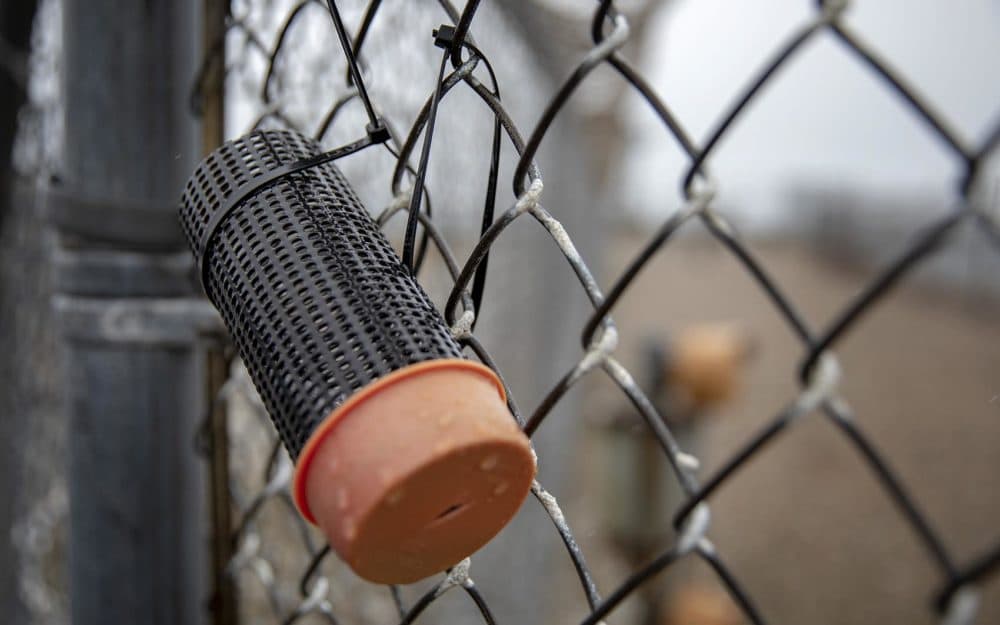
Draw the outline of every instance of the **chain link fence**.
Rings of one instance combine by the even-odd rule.
[[[805,418],[828,420],[854,449],[898,510],[900,527],[911,530],[939,573],[933,597],[919,597],[944,625],[976,622],[980,586],[1000,568],[1000,536],[983,536],[981,554],[969,560],[956,559],[888,460],[865,433],[839,385],[841,370],[834,349],[916,266],[947,244],[961,224],[970,224],[1000,251],[996,193],[982,173],[1000,141],[1000,124],[977,142],[965,140],[910,82],[852,28],[848,1],[817,2],[812,18],[781,44],[747,85],[733,85],[733,99],[705,141],[698,144],[641,72],[620,53],[630,36],[629,10],[610,1],[598,2],[586,19],[563,19],[561,26],[589,33],[592,44],[548,101],[532,112],[536,124],[522,127],[508,111],[505,96],[524,85],[499,83],[494,67],[524,61],[515,55],[490,56],[488,46],[477,46],[479,2],[471,0],[461,10],[442,0],[435,21],[455,27],[439,31],[436,44],[430,30],[417,32],[410,4],[374,2],[343,8],[362,81],[399,86],[404,102],[372,101],[393,129],[388,158],[372,159],[360,185],[379,222],[399,241],[407,219],[420,227],[403,244],[426,279],[445,296],[444,313],[466,351],[503,375],[475,329],[477,318],[493,304],[485,286],[490,249],[511,235],[514,222],[535,222],[570,267],[590,305],[583,327],[558,326],[558,332],[579,334],[578,361],[533,405],[524,405],[517,387],[508,388],[516,420],[530,436],[544,425],[555,407],[588,376],[607,376],[630,402],[663,452],[685,499],[670,519],[648,519],[649,523],[672,523],[676,531],[671,546],[610,588],[599,588],[557,499],[538,481],[531,491],[552,525],[566,549],[587,605],[583,625],[599,623],[654,576],[683,559],[700,559],[712,570],[750,623],[768,623],[768,605],[758,605],[744,584],[744,573],[731,570],[711,539],[711,496],[734,483],[742,468]],[[750,106],[812,40],[831,35],[858,66],[914,112],[963,171],[951,206],[909,242],[899,244],[895,256],[823,327],[810,326],[795,303],[716,205],[716,184],[710,169],[713,157]],[[699,479],[699,459],[680,446],[667,421],[616,355],[620,334],[612,316],[618,303],[650,260],[685,226],[703,229],[746,270],[802,345],[799,368],[789,372],[801,389],[715,473]],[[505,621],[475,584],[476,558],[464,561],[425,587],[414,601],[401,588],[377,588],[354,577],[296,512],[288,490],[293,468],[244,369],[221,340],[210,362],[210,409],[201,443],[213,474],[216,586],[211,606],[218,622],[412,622],[447,594],[464,592],[471,600],[463,607],[490,624]],[[546,197],[563,190],[545,186],[546,161],[535,158],[553,123],[567,113],[570,97],[594,79],[597,68],[611,71],[618,86],[638,93],[663,124],[665,141],[675,141],[689,157],[673,212],[638,250],[625,270],[604,290],[567,230],[546,207]],[[335,146],[364,134],[364,100],[337,47],[327,4],[315,0],[289,4],[265,0],[236,0],[226,10],[225,29],[209,47],[191,100],[199,112],[223,65],[227,89],[226,124],[231,135],[259,127],[291,127]],[[470,205],[454,181],[439,177],[424,184],[429,161],[459,178],[470,153],[494,163],[474,205],[485,205],[478,239],[466,245],[449,209],[431,211],[431,200],[451,194]],[[470,97],[493,123],[493,142],[457,145],[435,139],[437,118],[449,115],[448,98]],[[440,70],[426,93],[400,73],[386,76],[366,60],[375,48],[381,56],[440,58]],[[516,166],[503,178],[497,164],[503,144],[516,151]],[[504,180],[513,183],[514,199],[504,200]],[[797,579],[794,592],[809,593],[808,581]],[[388,193],[373,188],[389,177]],[[434,251],[441,262],[433,275]]]

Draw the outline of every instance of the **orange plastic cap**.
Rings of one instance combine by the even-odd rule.
[[[535,459],[528,440],[508,412],[502,385],[492,371],[479,363],[457,359],[442,359],[415,364],[389,374],[359,390],[320,424],[307,442],[298,460],[293,485],[296,503],[304,517],[320,527],[334,549],[360,577],[379,583],[411,583],[454,565],[484,545],[510,521],[526,498],[535,474]]]
[[[737,325],[724,323],[705,323],[686,328],[674,341],[671,347],[670,362],[667,368],[667,383],[682,391],[695,407],[704,408],[721,404],[733,398],[738,392],[745,362],[750,351],[750,343],[745,333]]]

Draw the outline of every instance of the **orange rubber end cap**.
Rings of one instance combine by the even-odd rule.
[[[673,342],[667,370],[667,383],[683,391],[687,398],[696,408],[704,408],[721,404],[735,397],[739,390],[744,365],[751,350],[750,340],[738,325],[726,323],[703,323],[686,328]]]
[[[518,427],[507,408],[503,387],[494,373],[482,364],[458,359],[442,359],[415,364],[388,374],[356,392],[318,426],[300,453],[292,486],[296,503],[303,516],[320,527],[332,547],[359,576],[375,583],[408,584],[453,566],[486,544],[514,517],[529,492],[536,471],[535,458],[528,439]]]

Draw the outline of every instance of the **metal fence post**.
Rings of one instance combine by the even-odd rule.
[[[176,199],[200,152],[198,127],[186,106],[200,51],[200,4],[195,0],[165,0],[137,3],[98,0],[65,3],[63,24],[65,105],[64,180],[49,192],[47,209],[59,235],[55,255],[55,308],[63,342],[69,419],[70,561],[71,614],[74,625],[105,623],[197,623],[205,621],[207,540],[202,464],[195,452],[195,439],[204,408],[204,363],[198,335],[215,324],[215,316],[194,294],[189,258],[176,219]]]

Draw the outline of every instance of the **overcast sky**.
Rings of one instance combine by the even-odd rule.
[[[789,208],[781,205],[785,190],[795,184],[859,187],[877,192],[896,193],[949,201],[959,168],[929,129],[833,36],[825,34],[813,42],[776,77],[719,146],[711,165],[720,186],[720,200],[757,226],[782,221]],[[847,24],[904,74],[949,121],[966,143],[979,144],[992,123],[1000,122],[1000,4],[993,0],[858,0],[848,9]],[[640,63],[661,94],[697,141],[703,141],[737,94],[792,33],[814,15],[814,2],[805,0],[679,0],[659,15]],[[644,215],[661,215],[675,205],[684,161],[674,143],[666,140],[650,114],[635,100],[627,113],[633,136],[625,177],[632,205]]]

